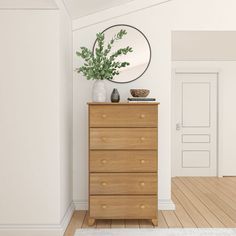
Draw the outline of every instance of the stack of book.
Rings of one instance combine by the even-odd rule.
[[[131,97],[127,99],[129,103],[130,102],[156,102],[156,99],[155,98],[143,97]]]

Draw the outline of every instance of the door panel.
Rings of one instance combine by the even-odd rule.
[[[208,134],[183,134],[182,137],[182,143],[209,143],[210,141],[210,135]]]
[[[210,83],[201,82],[182,82],[182,127],[209,127],[210,123]]]
[[[211,73],[178,73],[175,74],[174,84],[175,82],[174,91],[174,105],[175,109],[174,113],[173,138],[174,145],[173,160],[173,176],[217,176],[217,74]]]
[[[184,150],[182,153],[182,168],[209,168],[210,166],[210,153],[209,151],[195,150]]]

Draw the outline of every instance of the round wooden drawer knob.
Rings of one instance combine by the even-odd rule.
[[[107,186],[107,183],[106,182],[102,182],[101,185],[103,186]]]
[[[145,163],[145,160],[140,160],[140,163],[143,164]]]
[[[144,119],[145,117],[144,113],[143,115],[142,113],[140,116],[141,119]]]
[[[106,142],[107,138],[106,140],[106,137],[102,137],[101,140],[104,142]]]
[[[145,205],[141,204],[140,207],[141,209],[145,209]]]
[[[108,116],[106,114],[102,114],[102,118],[106,119],[105,118]]]
[[[108,206],[104,204],[100,206],[103,208],[101,209],[106,209],[107,207]]]
[[[146,138],[142,137],[139,139],[143,142],[145,139]]]
[[[145,183],[144,182],[140,182],[140,186],[143,186],[141,187],[145,186]]]
[[[103,164],[106,164],[108,162],[106,161],[108,160],[105,159],[101,160],[102,165]]]

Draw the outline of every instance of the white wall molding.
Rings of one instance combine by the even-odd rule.
[[[34,9],[56,9],[57,7],[54,0],[45,0],[41,1],[35,0],[10,0],[12,1],[6,0],[1,0],[0,3],[0,9],[29,9],[27,10]]]
[[[63,236],[66,229],[70,221],[72,216],[75,209],[74,201],[73,203],[72,201],[66,212],[63,218],[60,223],[61,224],[32,224],[28,225],[24,224],[11,224],[3,225],[5,224],[0,225],[0,235],[17,236]]]
[[[71,17],[68,9],[64,1],[65,0],[54,0],[58,8],[59,9],[63,11],[65,14],[66,12],[66,14],[70,19],[71,21]]]
[[[175,205],[171,199],[159,199],[158,202],[158,210],[175,210]]]
[[[67,227],[68,226],[71,219],[75,210],[75,205],[73,201],[72,201],[67,210],[64,216],[61,221],[60,226],[63,232],[62,236],[63,235]]]
[[[74,201],[75,209],[76,210],[88,210],[88,202],[86,201]]]
[[[175,205],[171,199],[159,199],[158,202],[158,210],[175,210]],[[74,202],[75,208],[75,210],[88,210],[88,202],[86,201],[76,201]]]
[[[92,14],[73,20],[72,25],[72,29],[73,31],[88,27],[94,25],[113,19],[122,16],[126,15],[146,9],[152,7],[173,1],[174,0],[151,0],[147,1],[139,0],[135,0],[122,5],[101,11],[97,13]]]
[[[38,8],[34,7],[36,8],[0,8],[0,11],[14,11],[12,10],[19,11],[36,11],[40,10],[45,11],[54,11],[59,9],[55,7],[56,8],[42,8],[36,7]]]

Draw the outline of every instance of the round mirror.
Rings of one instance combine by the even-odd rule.
[[[123,24],[118,24],[120,25],[115,25],[108,28],[103,31],[105,38],[105,45],[121,30],[125,30],[127,33],[123,38],[115,43],[110,53],[114,52],[121,48],[124,48],[128,46],[132,48],[134,51],[125,55],[122,55],[117,58],[117,61],[124,62],[122,61],[129,62],[129,66],[120,69],[120,75],[115,75],[111,82],[120,83],[128,83],[135,80],[139,78],[144,74],[148,67],[150,63],[151,59],[151,49],[149,41],[143,33],[135,27]],[[93,47],[93,53],[97,47],[97,40],[96,40]]]

